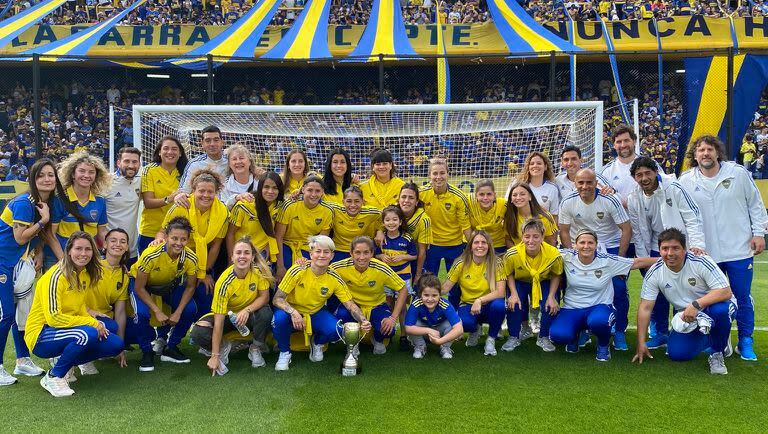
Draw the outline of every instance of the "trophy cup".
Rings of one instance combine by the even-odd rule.
[[[361,372],[360,364],[358,359],[359,355],[359,351],[355,351],[357,345],[361,342],[365,335],[361,330],[360,324],[356,322],[343,323],[343,336],[340,337],[347,347],[347,352],[341,364],[341,372],[342,376],[355,376]]]

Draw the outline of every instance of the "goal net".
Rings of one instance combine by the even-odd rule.
[[[420,183],[426,180],[429,158],[444,157],[449,161],[451,182],[468,192],[472,192],[475,181],[485,178],[493,179],[501,195],[508,184],[522,169],[525,157],[532,151],[540,151],[549,155],[558,173],[561,148],[570,144],[578,146],[582,151],[585,166],[600,169],[603,143],[603,110],[601,102],[543,102],[529,103],[427,105],[333,106],[148,106],[134,105],[132,114],[134,145],[140,148],[144,156],[150,156],[160,139],[166,135],[176,136],[183,144],[190,158],[203,152],[200,143],[202,129],[210,125],[221,128],[226,145],[241,143],[253,152],[257,161],[266,169],[282,173],[287,154],[294,148],[305,150],[313,171],[323,174],[325,157],[332,148],[342,147],[350,153],[354,172],[363,178],[370,175],[370,154],[377,148],[385,148],[392,152],[399,177]]]

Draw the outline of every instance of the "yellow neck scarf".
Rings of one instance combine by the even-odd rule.
[[[531,305],[535,307],[539,306],[542,298],[541,276],[548,272],[551,266],[560,255],[559,250],[545,242],[542,241],[541,250],[538,256],[541,256],[541,261],[539,267],[534,269],[532,261],[530,261],[526,252],[526,245],[521,242],[514,247],[517,251],[520,259],[520,265],[528,272],[531,277],[531,283],[532,287],[531,294]]]
[[[193,230],[192,234],[195,244],[195,251],[198,261],[198,268],[197,277],[201,279],[205,278],[207,265],[208,253],[208,244],[214,240],[220,231],[221,227],[226,223],[228,212],[227,208],[219,199],[215,199],[209,211],[208,220],[208,227],[206,233],[203,235],[199,229],[201,216],[198,212],[194,202],[194,196],[190,194],[189,201],[189,219]]]

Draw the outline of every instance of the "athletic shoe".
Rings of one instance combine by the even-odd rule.
[[[229,362],[229,356],[233,346],[231,341],[227,340],[224,340],[221,342],[219,354],[220,352],[219,360],[226,366]]]
[[[73,395],[75,392],[71,389],[67,380],[63,378],[55,377],[51,377],[48,373],[41,378],[40,383],[43,388],[49,392],[52,396],[57,397],[64,397]]]
[[[270,354],[271,352],[270,348],[269,347],[266,343],[262,342],[256,342],[256,344],[258,347],[262,355],[265,354]]]
[[[529,324],[532,332],[538,334],[540,330],[540,309],[531,309],[529,313]]]
[[[587,346],[591,341],[591,337],[589,332],[587,331],[582,331],[579,336],[578,345],[579,348],[583,348]]]
[[[733,353],[734,348],[733,348],[730,335],[729,335],[726,347],[724,350],[724,356],[727,357],[731,357]]]
[[[453,352],[451,348],[441,346],[440,349],[440,353],[442,358],[445,359],[452,359],[453,357]]]
[[[404,351],[409,351],[411,347],[410,343],[407,337],[405,336],[401,336],[399,340],[399,351],[406,352]]]
[[[568,343],[565,348],[566,353],[578,353],[580,348],[578,339]]]
[[[154,351],[150,352],[144,352],[141,359],[139,366],[139,372],[149,372],[154,371],[154,359],[155,355]]]
[[[599,346],[598,344],[596,356],[596,360],[602,362],[606,362],[610,360],[611,358],[610,347],[608,346]]]
[[[167,344],[166,340],[162,338],[159,338],[152,341],[152,348],[155,353],[159,355],[161,355],[163,352]]]
[[[314,343],[314,337],[310,341],[310,346],[309,357],[310,361],[315,362],[321,362],[324,358],[322,345],[318,345]]]
[[[190,363],[190,359],[185,355],[176,347],[166,346],[162,353],[160,360],[163,362],[170,362],[180,364]]]
[[[198,350],[198,354],[200,354],[204,356],[205,357],[209,358],[213,355],[212,354],[209,350],[207,350],[201,346]]]
[[[25,357],[17,360],[14,372],[15,375],[36,376],[42,375],[46,372],[39,367],[29,357]]]
[[[220,358],[219,362],[215,372],[216,375],[222,376],[226,375],[229,371],[228,367],[224,363]]]
[[[485,342],[484,351],[484,355],[489,356],[495,356],[497,355],[497,351],[495,347],[495,343],[496,339],[491,337],[488,337]]]
[[[539,337],[537,340],[536,345],[542,348],[543,351],[548,352],[553,352],[557,349],[551,341],[549,337]]]
[[[381,355],[385,354],[387,349],[385,345],[381,342],[375,341],[377,340],[372,339],[373,345],[373,354],[376,355]]]
[[[466,347],[474,347],[478,345],[480,336],[481,335],[481,331],[480,327],[477,328],[479,329],[474,332],[469,334],[465,343]]]
[[[614,335],[613,344],[615,350],[620,351],[628,351],[628,346],[626,340],[625,333],[623,332],[616,331]]]
[[[413,355],[412,355],[414,359],[420,359],[424,358],[426,351],[426,347],[419,346],[415,346],[417,347],[414,347]]]
[[[710,373],[717,375],[727,375],[727,369],[724,362],[724,357],[722,352],[717,352],[709,356],[708,360],[710,368]]]
[[[286,352],[280,352],[278,360],[275,366],[275,370],[280,371],[284,371],[289,370],[289,366],[291,362],[291,355],[292,355],[290,351]]]
[[[663,334],[657,333],[656,335],[649,339],[646,343],[647,348],[650,350],[659,348],[667,346],[668,336]]]
[[[757,356],[753,348],[753,337],[740,337],[737,347],[737,352],[740,356],[742,360],[751,361],[757,361]]]
[[[512,336],[509,336],[506,342],[502,345],[501,349],[506,352],[510,352],[516,349],[520,344],[520,339],[517,338]]]
[[[250,347],[251,343],[247,341],[236,341],[232,343],[230,354],[235,354],[239,352],[248,350]]]
[[[6,371],[2,365],[0,365],[0,386],[5,386],[13,384],[17,382],[17,378],[14,377]]]
[[[94,362],[90,362],[83,364],[79,365],[79,370],[80,368],[81,375],[95,375],[99,373],[98,369],[97,369],[93,363]]]
[[[521,328],[519,335],[519,340],[522,341],[534,337],[534,333],[530,326],[531,325],[523,325]]]
[[[73,383],[77,381],[77,377],[75,375],[74,367],[72,367],[68,372],[64,378],[70,383]]]
[[[266,363],[262,355],[260,347],[255,343],[249,345],[248,358],[251,362],[251,366],[254,368],[262,367],[266,365]]]

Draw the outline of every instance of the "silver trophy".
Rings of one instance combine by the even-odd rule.
[[[355,322],[343,323],[343,333],[340,337],[347,347],[347,352],[341,364],[341,372],[342,376],[355,376],[361,372],[360,364],[358,359],[359,353],[356,349],[359,343],[360,343],[366,334],[362,331],[359,323]]]

